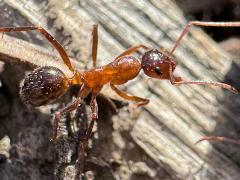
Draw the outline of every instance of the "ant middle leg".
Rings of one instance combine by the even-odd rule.
[[[208,22],[194,21],[190,21],[184,28],[179,36],[176,41],[171,51],[170,50],[170,55],[172,55],[174,51],[175,51],[179,44],[182,39],[187,32],[189,32],[190,29],[192,25],[202,26],[211,27],[240,27],[240,22]]]
[[[122,57],[133,53],[136,52],[141,48],[145,49],[146,50],[150,49],[150,48],[144,45],[140,44],[141,45],[133,46],[129,48],[125,51],[122,53],[116,58],[114,59],[116,60]]]
[[[51,34],[50,34],[43,28],[39,26],[24,26],[20,27],[4,27],[0,28],[0,32],[6,33],[7,32],[17,32],[28,31],[32,31],[34,30],[39,32],[53,45],[60,55],[64,62],[70,70],[70,71],[74,72],[74,68],[72,66],[69,58],[66,52],[62,46],[57,40],[53,38]]]
[[[230,91],[235,94],[238,94],[238,90],[232,86],[224,83],[219,82],[207,81],[196,81],[182,80],[182,78],[180,77],[174,77],[172,67],[170,64],[169,71],[169,78],[170,82],[174,85],[189,84],[206,85],[211,85],[220,87],[224,89],[226,89]]]
[[[115,91],[118,95],[127,100],[136,101],[137,103],[137,107],[143,106],[149,103],[149,100],[144,98],[139,97],[127,94],[127,93],[118,89],[114,84],[110,84],[111,87],[113,91]]]

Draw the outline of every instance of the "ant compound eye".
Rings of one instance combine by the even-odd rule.
[[[22,100],[27,104],[29,104],[35,106],[40,106],[51,102],[55,100],[65,93],[68,87],[68,80],[67,78],[61,70],[55,67],[45,66],[46,67],[42,67],[35,70],[26,77],[22,83],[21,92],[20,92]]]
[[[155,73],[159,75],[163,75],[163,72],[162,72],[160,67],[155,67],[154,72],[155,70]]]

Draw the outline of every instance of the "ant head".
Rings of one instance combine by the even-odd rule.
[[[29,104],[33,106],[39,106],[52,102],[61,96],[65,93],[69,85],[68,84],[68,80],[67,78],[61,70],[55,67],[45,66],[37,69],[27,75],[22,84],[20,92],[21,96],[21,97],[26,104]]]
[[[161,79],[169,79],[169,69],[171,65],[172,69],[173,72],[176,66],[176,62],[171,59],[170,55],[169,55],[165,52],[160,51],[156,49],[154,49],[149,51],[148,51],[142,55],[141,60],[142,58],[141,66],[142,64],[142,68],[145,74],[149,76],[149,77]]]

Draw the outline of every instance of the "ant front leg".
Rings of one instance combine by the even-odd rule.
[[[205,85],[211,85],[223,88],[228,90],[235,94],[239,94],[238,93],[237,89],[236,89],[233,87],[227,84],[219,82],[205,81],[190,81],[182,80],[182,78],[180,77],[174,77],[172,67],[170,64],[169,69],[169,78],[170,82],[174,85],[190,84]]]
[[[240,145],[240,141],[238,140],[231,139],[226,137],[216,136],[206,136],[202,138],[195,143],[197,144],[203,141],[214,141],[227,142]]]
[[[118,95],[127,100],[136,101],[137,103],[137,107],[143,106],[149,103],[149,100],[144,98],[139,97],[127,94],[126,92],[119,90],[116,86],[115,88],[114,84],[110,84],[111,87],[113,91],[115,91]]]
[[[180,42],[186,33],[189,32],[190,29],[192,25],[202,26],[211,27],[240,27],[240,22],[208,22],[194,21],[190,21],[184,28],[181,33],[177,40],[176,41],[171,51],[170,50],[170,55],[172,55],[175,50],[178,46]]]

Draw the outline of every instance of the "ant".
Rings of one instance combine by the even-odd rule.
[[[78,163],[82,160],[87,141],[91,136],[94,124],[98,117],[98,105],[96,99],[97,96],[105,84],[109,83],[113,91],[126,100],[135,101],[138,107],[148,104],[149,100],[147,99],[131,95],[117,88],[116,86],[124,84],[128,81],[134,79],[142,69],[147,76],[158,79],[164,80],[169,80],[171,84],[176,85],[188,84],[209,85],[217,86],[228,90],[237,94],[238,92],[235,88],[225,83],[208,81],[190,81],[184,80],[180,77],[175,77],[173,73],[177,65],[172,56],[179,44],[181,40],[188,31],[192,25],[203,26],[228,27],[240,27],[240,22],[210,22],[190,21],[185,27],[176,41],[170,52],[155,49],[151,49],[144,45],[139,45],[131,47],[114,59],[114,61],[106,65],[99,67],[96,66],[98,41],[98,25],[93,25],[92,36],[92,53],[93,69],[82,71],[78,71],[74,69],[67,54],[61,44],[50,35],[44,28],[35,26],[13,27],[4,27],[0,28],[0,32],[4,33],[9,32],[32,31],[34,30],[39,32],[53,45],[60,55],[66,65],[73,74],[73,75],[70,79],[58,68],[50,66],[39,67],[25,77],[21,87],[20,93],[24,102],[33,106],[40,106],[55,101],[65,93],[70,86],[79,85],[80,89],[76,98],[76,99],[65,107],[55,113],[54,118],[54,125],[52,133],[52,140],[55,144],[57,136],[57,131],[60,118],[65,114],[77,109],[81,104],[82,100],[91,94],[90,106],[92,111],[90,124],[85,134],[84,140],[79,146]],[[130,55],[136,52],[141,48],[147,51],[138,59]],[[80,164],[78,164],[78,174],[76,175],[76,179],[79,179],[80,169]],[[218,137],[212,138],[218,141]],[[207,136],[206,138],[201,140],[207,140]]]

